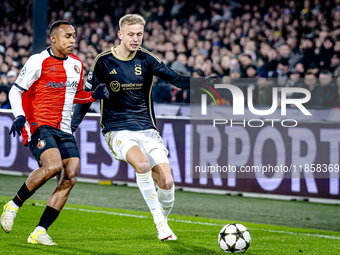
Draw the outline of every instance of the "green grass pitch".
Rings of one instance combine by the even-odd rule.
[[[157,233],[152,219],[137,188],[106,186],[78,183],[72,192],[68,203],[48,232],[58,246],[49,247],[27,243],[27,238],[34,229],[44,209],[46,201],[54,187],[55,181],[51,180],[29,200],[25,204],[20,210],[11,233],[0,232],[0,254],[175,254],[224,254],[220,249],[217,242],[217,237],[220,229],[228,223],[237,222],[247,226],[251,234],[252,240],[249,250],[244,254],[340,254],[339,206],[315,204],[309,203],[258,199],[216,195],[196,194],[185,192],[177,192],[176,205],[173,212],[169,217],[169,224],[178,237],[178,241],[168,241],[162,242],[157,239]],[[20,184],[27,178],[0,175],[0,206],[13,197]],[[264,213],[271,208],[277,216],[277,225],[272,225],[273,217],[270,212]],[[300,215],[287,215],[293,208],[298,208]],[[255,216],[258,204],[262,207],[264,214]],[[294,222],[299,222],[298,217],[302,217],[300,224],[295,223],[296,228],[292,227],[290,219]],[[117,207],[129,207],[133,200],[130,210],[113,208]],[[252,204],[253,211],[247,212],[248,204]],[[229,202],[221,208],[220,203],[225,200]],[[98,198],[93,200],[89,193]],[[281,209],[275,208],[281,203]],[[243,220],[237,217],[240,213]],[[305,228],[307,224],[312,229]],[[310,219],[306,221],[306,214]],[[317,219],[322,214],[323,218]]]

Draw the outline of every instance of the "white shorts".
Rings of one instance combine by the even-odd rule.
[[[105,138],[109,148],[115,159],[126,162],[126,154],[130,148],[136,145],[140,148],[148,160],[150,164],[151,169],[156,165],[162,163],[169,163],[168,158],[168,152],[167,148],[163,145],[163,141],[158,131],[154,129],[147,129],[149,130],[135,131],[124,130],[120,131],[111,131],[105,134]]]

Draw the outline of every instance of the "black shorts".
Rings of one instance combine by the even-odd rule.
[[[75,157],[79,157],[79,150],[73,135],[70,134],[63,131],[47,125],[43,125],[36,130],[31,137],[31,141],[28,144],[30,150],[33,155],[39,164],[40,157],[42,153],[48,149],[52,148],[56,148],[60,151],[62,159],[65,159]]]

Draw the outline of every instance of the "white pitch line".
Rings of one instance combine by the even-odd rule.
[[[300,235],[316,237],[322,238],[335,239],[340,240],[340,237],[323,235],[306,233],[298,233],[285,231],[273,230],[268,230],[252,228],[248,228],[252,230],[257,230],[269,232],[273,232],[286,234],[295,235]],[[218,226],[223,226],[225,225],[211,223],[197,222],[190,221],[186,220],[168,219],[170,221],[180,222],[184,223],[195,224],[205,225]]]
[[[112,215],[123,216],[129,217],[142,218],[148,218],[147,216],[141,215],[136,215],[130,214],[120,213],[105,211],[96,211],[87,209],[83,209],[79,208],[80,209],[74,208],[65,207],[62,209],[80,211],[94,213],[100,213]],[[46,205],[36,203],[35,205],[41,206],[45,206]]]
[[[333,239],[340,240],[340,236],[332,236],[315,234],[305,233],[296,233],[287,231],[271,230],[267,230],[255,228],[248,228],[251,230],[257,230],[261,231],[279,233],[293,235],[300,235],[313,237],[322,238]],[[147,216],[141,215],[136,215],[132,214],[120,213],[105,211],[98,211],[86,209],[84,209],[78,208],[80,209],[74,208],[65,207],[62,209],[67,210],[69,210],[86,212],[95,213],[99,213],[111,215],[122,216],[140,218],[152,218]],[[204,225],[215,226],[225,226],[221,224],[210,223],[206,222],[202,222],[186,220],[172,219],[167,219],[170,221],[185,223],[192,224]],[[41,206],[45,207],[47,205],[36,203],[34,204],[37,206]],[[5,202],[7,201],[0,200],[1,202]]]
[[[317,234],[303,233],[298,233],[290,232],[275,230],[264,230],[270,232],[283,233],[293,235],[300,235],[316,237],[322,238],[335,239],[340,240],[340,237],[334,236],[321,235]]]

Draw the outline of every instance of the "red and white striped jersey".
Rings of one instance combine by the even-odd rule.
[[[27,121],[25,125],[23,136],[25,146],[29,140],[31,136],[37,128],[43,125],[51,126],[71,134],[71,116],[73,103],[87,103],[95,101],[92,97],[90,92],[83,91],[83,64],[81,60],[73,54],[69,55],[64,59],[53,56],[50,49],[46,49],[39,54],[32,55],[24,66],[15,82],[15,86],[25,91],[22,97],[22,105],[25,115]]]

